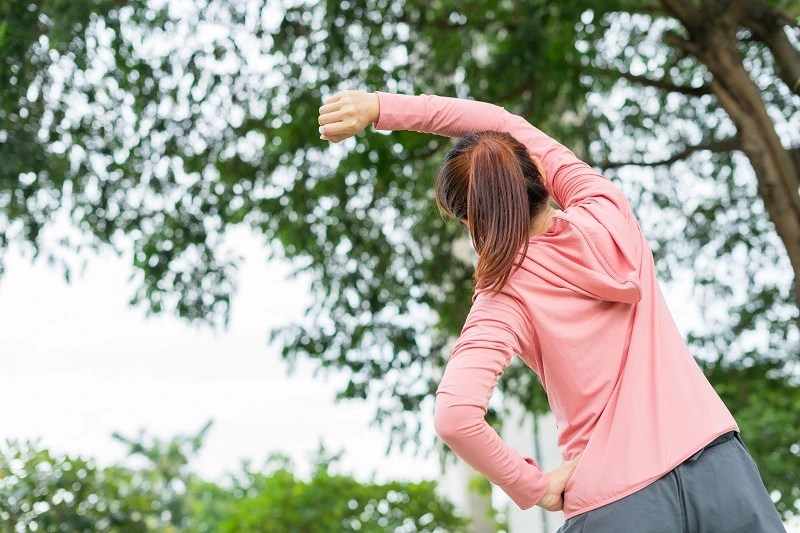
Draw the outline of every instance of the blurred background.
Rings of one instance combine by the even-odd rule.
[[[473,253],[463,229],[440,218],[432,198],[432,177],[453,140],[419,133],[366,131],[336,146],[319,139],[317,117],[323,99],[343,89],[454,96],[492,102],[524,117],[607,175],[627,194],[653,251],[661,283],[676,321],[701,367],[733,413],[788,531],[800,531],[800,296],[795,288],[800,259],[800,6],[792,0],[678,0],[573,2],[186,0],[2,0],[0,8],[0,357],[3,399],[0,411],[0,531],[298,532],[377,531],[553,532],[563,523],[563,514],[520,509],[444,447],[432,431],[433,393],[470,306]],[[537,378],[516,358],[496,388],[487,419],[517,449],[550,470],[560,463],[552,418]]]

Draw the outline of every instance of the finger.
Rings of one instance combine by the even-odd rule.
[[[349,136],[353,134],[351,122],[346,121],[338,121],[340,122],[331,123],[320,126],[320,134],[330,137],[343,136]]]
[[[319,114],[322,115],[328,113],[333,112],[341,108],[341,101],[337,101],[332,103],[323,105],[319,109]]]
[[[321,114],[318,121],[320,125],[324,125],[334,123],[341,121],[346,113],[342,109],[337,111],[323,114]]]
[[[333,137],[326,135],[320,135],[320,139],[330,141],[328,142],[336,143],[340,142],[348,137],[346,136],[339,136]]]
[[[340,91],[325,100],[323,103],[327,105],[336,102],[341,99],[342,95],[343,95],[343,91]]]

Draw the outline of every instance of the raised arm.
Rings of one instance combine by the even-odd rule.
[[[404,95],[379,92],[343,91],[330,98],[320,110],[321,137],[338,142],[363,130],[371,124],[375,130],[410,130],[452,137],[462,136],[467,133],[489,130],[507,132],[525,145],[530,155],[538,158],[543,167],[548,194],[564,209],[577,205],[606,229],[592,236],[592,246],[604,256],[608,272],[622,279],[637,275],[643,249],[646,245],[639,226],[627,200],[619,188],[589,165],[577,158],[573,152],[532,125],[523,118],[508,112],[500,106],[479,101],[431,95]]]
[[[423,94],[407,95],[380,92],[343,91],[328,99],[320,111],[321,137],[338,142],[361,131],[371,124],[375,130],[409,130],[452,137],[460,137],[467,133],[489,130],[509,133],[526,146],[529,153],[539,159],[546,174],[546,184],[551,197],[564,209],[597,195],[607,197],[622,211],[629,209],[627,201],[616,186],[586,163],[577,158],[573,152],[519,116],[508,112],[503,107],[480,101]]]
[[[552,198],[564,209],[580,202],[593,195],[605,192],[618,198],[622,194],[611,182],[582,160],[578,159],[572,151],[537,128],[520,116],[510,113],[500,106],[480,101],[423,94],[414,96],[376,92],[379,102],[379,118],[372,126],[378,130],[394,130],[403,129],[454,137],[459,137],[469,133],[487,130],[506,132],[525,145],[529,153],[539,159],[545,172],[548,190]]]

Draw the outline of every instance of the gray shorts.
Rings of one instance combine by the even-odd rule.
[[[765,488],[756,465],[737,432],[731,431],[719,437],[681,464],[651,484],[617,501],[568,519],[557,533],[786,533],[780,517]]]

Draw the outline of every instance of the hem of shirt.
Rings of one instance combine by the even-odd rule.
[[[579,509],[572,513],[564,513],[564,519],[566,520],[584,513],[591,511],[619,500],[640,490],[653,483],[671,471],[714,440],[724,434],[730,431],[739,431],[739,426],[735,424],[725,428],[724,430],[718,432],[712,437],[704,440],[702,445],[699,446],[691,452],[684,455],[669,468],[664,472],[646,480],[620,493],[600,501],[590,504]]]

